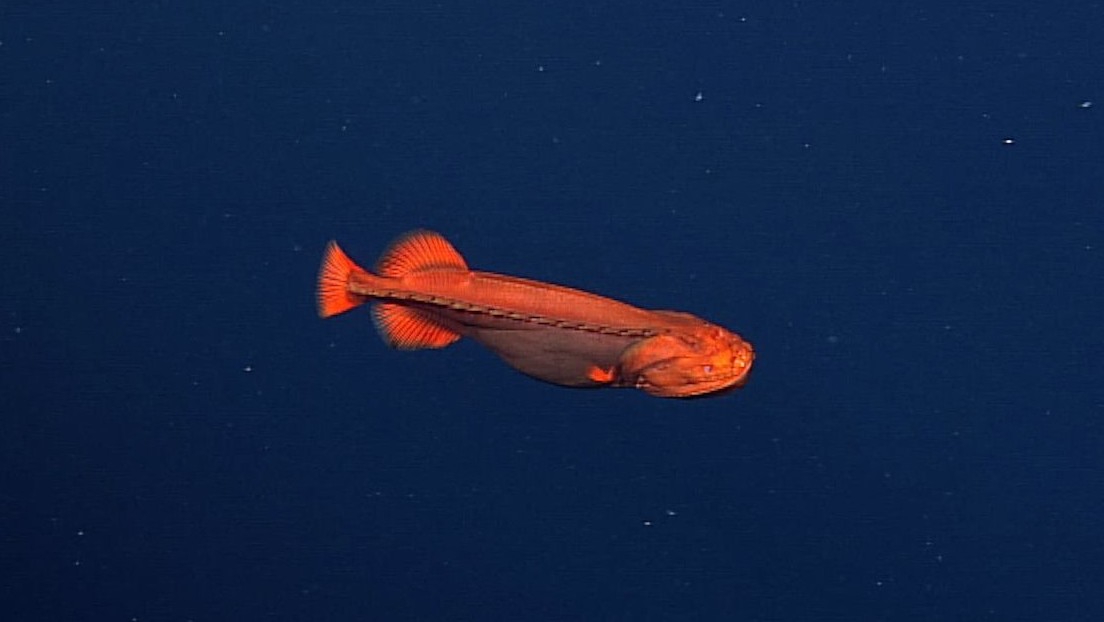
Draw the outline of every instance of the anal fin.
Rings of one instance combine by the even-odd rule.
[[[439,323],[429,314],[403,305],[392,303],[378,303],[373,308],[373,318],[378,331],[384,340],[392,347],[406,350],[443,348],[460,339],[461,335]]]

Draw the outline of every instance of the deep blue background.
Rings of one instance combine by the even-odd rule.
[[[62,2],[14,0],[0,5],[0,468],[0,607],[6,620],[400,620],[405,619],[1104,620],[1104,11],[1101,3],[670,2],[498,3],[391,1]],[[388,352],[363,311],[324,322],[314,317],[313,283],[322,247],[332,236],[368,265],[394,236],[416,226],[441,230],[475,267],[576,285],[648,307],[686,309],[732,328],[757,345],[756,371],[745,391],[717,400],[663,401],[631,391],[569,391],[525,379],[470,342],[437,352]]]

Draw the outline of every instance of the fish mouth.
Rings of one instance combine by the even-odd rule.
[[[749,378],[750,372],[750,368],[746,368],[728,378],[714,379],[709,382],[689,385],[686,388],[690,390],[674,397],[696,398],[711,397],[725,395],[733,392],[745,386]]]
[[[652,384],[645,381],[638,382],[637,387],[654,396],[667,398],[694,399],[719,396],[734,392],[746,385],[750,374],[750,365],[744,367],[726,374],[714,374],[707,378],[686,382],[682,384],[670,386],[659,384]]]

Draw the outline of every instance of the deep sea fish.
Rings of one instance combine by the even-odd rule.
[[[465,336],[490,349],[516,370],[543,381],[569,387],[635,387],[655,396],[677,398],[717,395],[745,385],[754,360],[753,346],[736,334],[685,312],[646,310],[594,294],[549,283],[469,269],[461,255],[438,233],[419,229],[399,237],[382,256],[372,273],[356,265],[332,240],[326,249],[318,280],[317,303],[320,317],[330,317],[370,302],[376,327],[387,343],[398,349],[443,348]]]

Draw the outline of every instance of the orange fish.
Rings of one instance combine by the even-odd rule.
[[[375,325],[386,342],[398,349],[444,348],[464,336],[476,340],[523,374],[551,383],[571,387],[635,387],[655,396],[679,398],[717,394],[745,385],[755,356],[752,345],[730,331],[683,312],[646,310],[587,292],[533,280],[470,270],[463,258],[442,235],[428,231],[412,231],[395,240],[378,262],[374,274],[358,266],[332,241],[328,245],[319,274],[317,298],[319,316],[329,317],[371,302]]]

